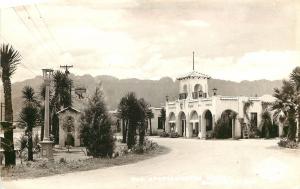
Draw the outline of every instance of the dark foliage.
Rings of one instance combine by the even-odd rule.
[[[15,165],[16,163],[16,157],[14,149],[13,134],[13,129],[12,125],[13,117],[12,100],[11,85],[11,79],[12,75],[16,72],[17,66],[21,61],[21,54],[10,45],[8,44],[2,44],[0,51],[0,65],[2,69],[1,79],[2,79],[4,95],[5,112],[5,116],[4,117],[6,122],[9,122],[8,126],[5,128],[4,133],[4,138],[1,143],[5,146],[5,153],[4,151],[5,159],[5,166]]]
[[[94,157],[111,157],[115,146],[115,142],[111,128],[111,120],[109,116],[103,99],[103,94],[98,87],[95,92],[91,99],[90,99],[82,117],[81,122],[81,137],[84,145],[87,149],[88,153]]]
[[[37,97],[36,96],[33,88],[29,86],[25,86],[22,92],[23,96],[22,94],[24,100],[23,107],[20,113],[20,121],[21,121],[26,124],[25,125],[26,129],[25,134],[28,138],[28,159],[29,161],[33,161],[33,131],[32,133],[33,128],[37,125],[37,121],[39,120],[39,105],[37,101]]]

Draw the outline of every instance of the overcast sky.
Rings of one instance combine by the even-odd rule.
[[[71,70],[74,74],[109,75],[125,78],[158,79],[165,76],[175,77],[192,70],[192,52],[195,51],[195,69],[216,78],[236,81],[247,80],[268,79],[272,80],[286,78],[293,68],[300,64],[299,37],[299,5],[296,0],[284,0],[280,1],[270,0],[237,0],[233,1],[225,0],[221,1],[211,0],[196,1],[180,0],[100,0],[68,0],[42,1],[31,3],[27,0],[23,0],[24,6],[16,0],[1,1],[1,39],[14,45],[21,53],[23,57],[23,64],[32,71],[27,70],[21,65],[12,80],[19,81],[41,74],[41,68],[50,67],[54,69],[59,69],[59,65],[66,64],[75,65]]]

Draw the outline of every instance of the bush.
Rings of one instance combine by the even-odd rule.
[[[231,125],[230,123],[231,119],[223,118],[219,118],[221,119],[218,119],[215,126],[213,131],[213,135],[215,138],[222,139],[231,138],[232,136],[232,130]]]
[[[81,131],[80,136],[83,142],[83,146],[85,146],[87,150],[87,154],[91,155],[94,157],[111,157],[114,151],[115,145],[115,139],[112,132],[111,128],[112,122],[107,110],[104,101],[103,94],[98,87],[95,92],[91,99],[89,99],[88,105],[84,111],[81,120]]]
[[[169,137],[170,136],[169,133],[168,133],[164,131],[162,132],[161,132],[159,136],[162,137]]]
[[[158,144],[157,143],[152,141],[153,140],[149,140],[146,138],[143,144],[144,145],[141,145],[137,144],[133,146],[132,151],[135,153],[140,154],[154,150],[158,148]]]
[[[298,143],[295,141],[288,140],[288,138],[282,138],[278,143],[279,146],[282,147],[295,149],[298,148]]]
[[[170,137],[172,138],[176,138],[180,137],[178,133],[176,132],[171,132]]]

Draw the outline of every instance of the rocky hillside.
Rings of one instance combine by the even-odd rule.
[[[138,97],[142,97],[153,106],[157,107],[162,105],[165,100],[165,96],[168,95],[171,100],[176,98],[178,94],[178,85],[177,81],[174,82],[171,78],[167,77],[162,78],[159,80],[142,80],[133,78],[131,79],[120,79],[110,76],[99,76],[93,77],[89,75],[78,76],[72,75],[71,76],[74,81],[75,87],[83,87],[87,88],[87,94],[91,95],[97,85],[101,82],[105,96],[106,101],[109,109],[113,109],[117,108],[120,98],[130,91],[132,91],[136,93]],[[260,96],[266,94],[272,94],[274,88],[281,86],[281,80],[271,81],[265,80],[247,81],[237,82],[215,79],[211,79],[209,82],[210,92],[213,87],[218,89],[217,93],[224,95],[233,95],[252,96],[256,95]],[[38,91],[42,81],[42,77],[38,77],[20,82],[13,83],[12,90],[14,113],[15,111],[16,116],[22,104],[21,93],[22,88],[26,85],[30,85]],[[75,103],[77,106],[81,106],[79,100],[75,99]]]

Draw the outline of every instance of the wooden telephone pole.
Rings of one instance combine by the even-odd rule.
[[[60,65],[60,69],[61,68],[65,69],[65,74],[68,76],[70,74],[69,69],[74,67],[72,66],[74,65]],[[70,98],[72,98],[72,86],[70,83],[70,90],[69,88]]]
[[[61,68],[65,69],[65,74],[68,75],[70,74],[69,69],[69,68],[73,68],[73,65],[60,65],[60,69]]]

